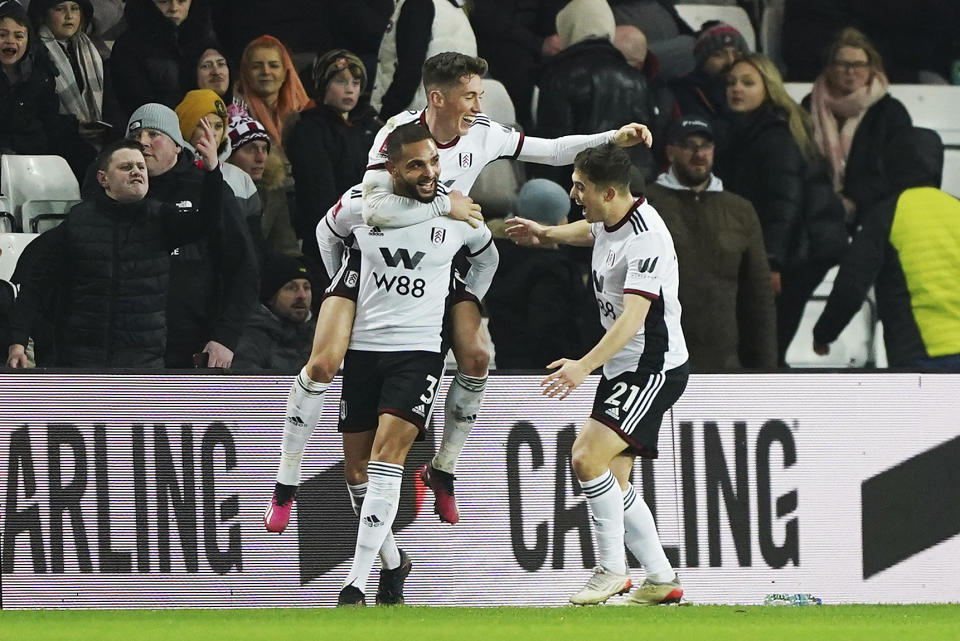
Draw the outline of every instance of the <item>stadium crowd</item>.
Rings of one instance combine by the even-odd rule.
[[[542,138],[597,133],[640,121],[653,132],[654,147],[632,146],[633,188],[660,212],[674,239],[680,265],[680,298],[693,373],[782,368],[808,299],[829,269],[839,264],[848,300],[834,294],[814,335],[801,338],[823,354],[856,310],[841,309],[875,286],[891,366],[956,368],[960,353],[960,279],[943,276],[960,273],[960,204],[939,191],[943,144],[914,130],[907,109],[887,91],[891,82],[947,82],[960,57],[960,6],[948,0],[878,1],[785,0],[780,57],[759,54],[736,27],[715,20],[691,28],[671,0],[302,0],[2,0],[0,10],[0,154],[62,155],[81,186],[81,200],[58,226],[42,234],[23,252],[11,280],[20,288],[18,302],[0,307],[0,340],[8,366],[119,368],[203,366],[294,370],[310,356],[312,321],[331,276],[324,271],[315,230],[343,193],[362,180],[373,138],[390,116],[426,106],[420,74],[425,59],[451,49],[489,61],[482,108],[503,124]],[[582,213],[566,199],[572,169],[501,160],[482,175],[474,192],[500,249],[502,263],[485,300],[499,366],[540,370],[556,358],[587,351],[600,335],[588,254],[576,247],[514,247],[499,220],[514,214],[550,225],[576,220]],[[812,92],[798,105],[786,91],[783,79],[813,81]],[[762,0],[727,0],[759,25]],[[924,170],[905,179],[902,168],[907,157]],[[910,202],[937,215],[913,216]],[[179,229],[176,219],[203,218]]]

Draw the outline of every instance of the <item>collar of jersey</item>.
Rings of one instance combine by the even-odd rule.
[[[622,228],[638,209],[645,201],[645,197],[639,197],[628,211],[624,217],[613,226],[609,227],[604,222],[604,230],[609,233],[615,232]]]

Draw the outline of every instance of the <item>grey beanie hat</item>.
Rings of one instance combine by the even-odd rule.
[[[515,200],[515,211],[517,215],[543,224],[554,225],[561,223],[569,213],[571,202],[569,196],[563,187],[549,179],[531,179],[522,186]]]
[[[128,122],[126,133],[127,137],[138,130],[145,128],[158,130],[170,137],[179,147],[189,147],[182,137],[179,120],[175,112],[167,106],[157,103],[148,103],[139,107],[131,116]]]

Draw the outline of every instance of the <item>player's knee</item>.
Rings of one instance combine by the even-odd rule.
[[[331,382],[339,369],[340,363],[333,363],[334,360],[323,354],[317,356],[311,357],[306,366],[307,375],[314,381],[318,383],[327,383]]]
[[[458,359],[458,369],[466,375],[471,376],[481,377],[486,375],[488,371],[490,360],[489,352],[481,345],[477,344],[472,346],[462,354],[462,358]]]
[[[571,464],[579,481],[584,481],[591,480],[602,473],[593,457],[587,448],[582,447],[578,448],[575,447],[571,453]]]
[[[345,462],[345,466],[344,470],[346,482],[350,485],[359,485],[367,482],[367,472],[366,474],[367,460],[351,462]]]

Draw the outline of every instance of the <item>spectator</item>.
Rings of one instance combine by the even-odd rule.
[[[11,367],[26,366],[25,348],[46,291],[56,288],[62,289],[61,312],[57,325],[59,365],[71,367],[162,367],[167,327],[165,309],[170,275],[170,251],[214,231],[218,223],[222,188],[212,131],[207,127],[198,145],[204,164],[199,210],[186,212],[181,208],[148,197],[148,173],[141,145],[134,141],[117,141],[106,148],[97,162],[98,194],[76,205],[62,224],[41,235],[42,256],[32,262],[33,273],[25,276],[14,314],[7,363]]]
[[[226,162],[232,153],[230,140],[227,135],[227,109],[225,103],[214,91],[207,89],[198,89],[188,92],[176,109],[181,135],[190,145],[195,146],[195,142],[203,132],[200,120],[205,120],[215,133],[224,181],[231,189],[243,219],[247,224],[258,258],[258,264],[262,264],[263,252],[263,240],[261,232],[261,203],[253,179],[240,168]]]
[[[895,194],[872,207],[841,266],[824,309],[813,330],[814,350],[819,354],[829,354],[829,346],[859,309],[870,287],[874,285],[889,366],[926,370],[960,372],[960,251],[960,201],[939,189],[943,168],[943,145],[936,132],[925,129],[909,128],[898,135],[886,151],[886,160]]]
[[[350,51],[337,49],[317,57],[313,66],[313,85],[318,88],[315,99],[320,105],[304,111],[289,122],[285,148],[292,170],[296,192],[296,217],[294,221],[296,233],[303,241],[303,253],[318,263],[320,259],[316,236],[316,226],[326,212],[348,188],[361,181],[367,164],[367,154],[382,123],[377,119],[375,111],[361,97],[366,85],[366,74],[362,61]]]
[[[298,256],[302,255],[299,244],[290,219],[287,203],[287,179],[281,158],[271,153],[270,138],[262,124],[250,118],[243,112],[229,118],[228,133],[233,151],[228,162],[246,172],[253,180],[256,185],[262,207],[261,229],[266,255],[277,255]]]
[[[240,76],[234,90],[234,103],[243,107],[250,116],[263,124],[271,137],[273,146],[282,151],[282,137],[284,122],[290,114],[309,108],[312,104],[298,76],[285,45],[272,36],[264,35],[250,42],[244,50],[240,65]]]
[[[261,304],[248,322],[237,348],[234,369],[288,370],[295,371],[302,367],[311,353],[315,321],[311,313],[312,291],[309,269],[301,259],[287,256],[277,256],[268,258],[264,271],[260,295]]]
[[[491,76],[499,81],[505,86],[515,105],[517,122],[528,132],[533,129],[532,110],[533,90],[543,62],[560,52],[560,39],[556,33],[555,16],[567,0],[487,0],[476,4],[470,15],[470,20],[476,36],[479,55],[488,61]]]
[[[750,54],[733,65],[728,77],[727,98],[731,110],[732,140],[728,158],[723,163],[721,177],[729,190],[748,199],[757,211],[762,229],[771,270],[771,283],[777,296],[779,361],[783,365],[785,353],[799,324],[806,302],[827,271],[839,258],[846,245],[842,206],[830,186],[825,164],[814,143],[810,118],[787,94],[778,70],[769,59],[760,54]]]
[[[828,50],[828,65],[814,83],[812,92],[802,103],[811,112],[814,128],[814,138],[819,149],[828,161],[835,191],[842,196],[850,228],[855,229],[860,218],[858,213],[892,194],[891,177],[882,164],[888,142],[904,129],[912,126],[911,118],[903,104],[887,93],[888,83],[879,54],[867,38],[857,30],[850,28],[842,31]]]
[[[190,88],[197,89],[210,89],[223,99],[226,104],[230,104],[232,100],[231,83],[232,76],[229,61],[223,49],[216,42],[210,41],[202,50],[198,51],[198,55],[193,66],[195,70],[195,79]]]
[[[605,0],[573,0],[558,13],[555,21],[563,50],[545,65],[539,82],[540,92],[537,113],[536,135],[545,138],[554,138],[575,133],[593,133],[614,129],[622,122],[646,123],[652,132],[655,145],[659,139],[658,121],[654,116],[653,102],[643,72],[631,67],[612,43],[615,27],[613,15]],[[629,149],[633,163],[645,178],[656,174],[652,153],[644,144]],[[569,185],[569,170],[565,168],[538,171],[563,185]]]
[[[488,221],[501,259],[498,270],[484,300],[489,313],[489,328],[496,352],[497,367],[501,369],[530,369],[541,370],[564,354],[582,354],[591,346],[590,339],[601,334],[592,294],[585,286],[578,266],[556,245],[517,246],[506,237],[503,219]],[[516,215],[547,225],[566,223],[570,200],[563,187],[547,179],[534,179],[524,185],[517,196],[514,208]],[[588,310],[591,315],[577,314]]]
[[[85,167],[95,155],[95,150],[80,139],[76,117],[59,114],[60,103],[56,93],[55,78],[57,72],[32,28],[26,12],[19,3],[12,0],[0,2],[0,106],[0,153],[13,154],[54,154],[64,156],[75,173],[82,174]]]
[[[202,242],[183,246],[172,256],[170,288],[167,311],[168,338],[165,360],[168,368],[192,368],[195,353],[208,353],[209,367],[229,367],[237,342],[249,315],[255,309],[258,286],[258,272],[255,254],[249,232],[230,188],[224,183],[223,210],[219,232]],[[199,200],[200,171],[195,165],[194,153],[183,139],[176,113],[164,106],[155,103],[141,106],[131,117],[126,135],[144,144],[147,169],[150,179],[149,195],[157,200],[191,209]]]
[[[610,0],[610,5],[614,13],[617,25],[632,25],[642,30],[648,39],[648,46],[661,62],[661,75],[668,81],[686,74],[692,70],[694,65],[692,51],[694,43],[693,30],[678,14],[672,0]]]
[[[371,103],[385,121],[403,110],[418,110],[426,107],[427,99],[421,80],[421,70],[426,59],[443,52],[457,52],[472,56],[477,56],[477,45],[474,33],[464,10],[462,0],[398,0],[386,32],[381,41]]]
[[[177,105],[189,87],[193,86],[195,71],[193,63],[199,51],[212,37],[208,0],[127,0],[124,14],[128,29],[117,38],[111,53],[109,64],[117,97],[124,114],[129,114],[145,103],[159,103],[172,108]]]
[[[679,265],[679,297],[683,310],[682,325],[689,352],[691,371],[698,373],[732,371],[748,368],[774,369],[777,364],[776,313],[762,231],[754,208],[747,200],[724,190],[723,182],[712,173],[715,143],[710,125],[705,120],[683,119],[675,128],[665,149],[671,166],[646,190],[646,196],[665,222],[673,239]]]
[[[90,0],[93,7],[93,35],[97,38],[112,42],[127,28],[124,19],[125,0]],[[109,57],[109,53],[104,56],[104,61]]]

